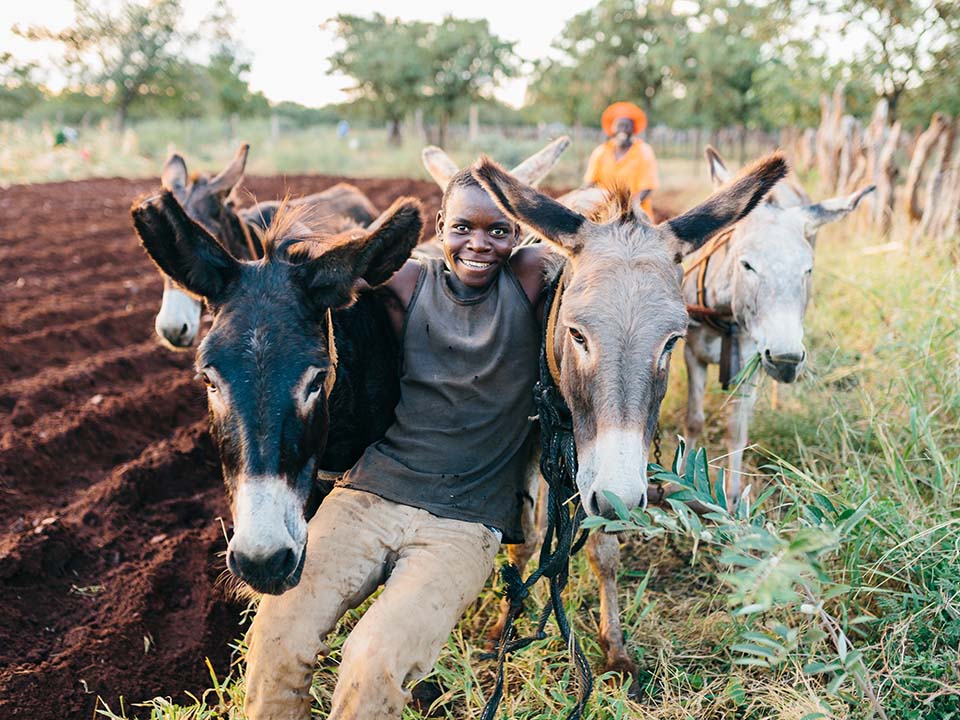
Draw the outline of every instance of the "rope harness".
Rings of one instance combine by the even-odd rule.
[[[559,367],[554,351],[554,335],[564,284],[565,271],[547,287],[546,301],[549,311],[541,345],[538,381],[534,389],[534,400],[541,428],[541,447],[540,470],[548,486],[547,525],[537,568],[525,581],[514,564],[507,564],[500,568],[509,610],[497,648],[497,678],[493,692],[481,715],[481,720],[493,720],[503,695],[505,659],[507,655],[546,637],[545,627],[552,612],[562,637],[566,643],[577,672],[578,690],[576,706],[566,715],[567,720],[580,720],[593,689],[593,677],[587,660],[568,622],[562,602],[562,593],[569,579],[569,557],[582,547],[587,537],[586,531],[574,539],[586,514],[578,500],[572,509],[568,501],[576,495],[577,456],[573,433],[571,412],[558,389]],[[542,610],[535,632],[527,637],[515,638],[514,622],[521,612],[531,589],[543,576],[549,580],[550,602]]]
[[[697,291],[696,304],[687,306],[687,312],[692,319],[712,329],[721,335],[720,380],[723,390],[729,390],[731,383],[741,370],[740,338],[740,329],[730,309],[721,310],[710,307],[707,298],[705,282],[708,265],[713,254],[728,244],[733,234],[733,227],[731,229],[711,240],[695,262],[684,269],[684,279],[695,270],[697,271]]]

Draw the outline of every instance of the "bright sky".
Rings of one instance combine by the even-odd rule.
[[[312,107],[347,99],[344,89],[351,84],[348,78],[330,73],[326,58],[337,48],[332,34],[320,27],[323,22],[341,12],[364,15],[379,11],[388,16],[395,14],[404,19],[439,21],[446,13],[468,18],[483,17],[489,20],[493,32],[504,39],[517,41],[516,50],[522,58],[533,59],[547,55],[551,41],[560,33],[567,19],[593,6],[596,0],[551,0],[548,5],[514,0],[487,0],[479,5],[482,14],[473,9],[416,0],[405,0],[401,3],[374,2],[370,0],[324,0],[320,2],[298,2],[294,0],[227,0],[236,18],[234,33],[252,55],[250,85],[274,101],[290,100]],[[12,34],[11,26],[43,25],[55,30],[69,25],[73,17],[71,0],[32,0],[27,3],[5,0],[0,3],[0,50],[10,50],[18,60],[38,60],[46,67],[59,50],[57,44],[26,41]],[[186,28],[197,28],[214,7],[215,0],[184,0]],[[522,104],[527,80],[519,78],[504,84],[496,93],[499,98],[515,106]],[[48,82],[56,89],[63,81],[57,72],[51,71]]]

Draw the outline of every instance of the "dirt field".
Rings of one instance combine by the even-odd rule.
[[[216,585],[225,544],[219,518],[229,521],[217,458],[206,431],[204,396],[191,370],[193,352],[171,353],[156,342],[152,326],[162,289],[160,279],[136,241],[127,212],[132,198],[157,186],[154,182],[116,179],[15,187],[0,192],[0,338],[0,587],[4,604],[0,617],[0,718],[90,718],[99,694],[114,707],[122,694],[129,702],[208,686],[207,656],[221,675],[228,669],[230,640],[238,636],[239,606],[228,603]],[[426,182],[370,180],[357,182],[382,209],[400,194],[416,194],[435,212],[440,192]],[[252,178],[246,186],[262,199],[322,190],[338,177]]]
[[[156,182],[112,179],[9,188],[0,193],[0,338],[0,560],[0,717],[39,720],[91,716],[98,694],[114,707],[120,695],[132,702],[159,695],[178,697],[210,685],[205,656],[220,676],[228,670],[230,641],[237,637],[240,607],[227,601],[217,584],[226,545],[220,520],[229,521],[217,458],[206,430],[204,394],[191,369],[193,352],[174,353],[161,347],[153,334],[153,319],[159,305],[162,282],[132,233],[128,209],[133,198],[158,186]],[[380,209],[403,193],[423,198],[429,218],[435,214],[441,193],[433,184],[411,180],[356,180]],[[307,176],[251,178],[245,186],[261,199],[319,191],[341,178]]]

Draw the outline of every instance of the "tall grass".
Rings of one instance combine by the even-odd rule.
[[[661,720],[867,718],[943,720],[960,717],[960,379],[957,306],[960,301],[957,273],[947,255],[896,250],[874,253],[881,240],[856,231],[856,218],[822,233],[817,249],[814,300],[806,321],[809,367],[797,385],[779,388],[776,406],[770,401],[771,382],[765,380],[750,435],[754,445],[748,456],[752,502],[734,516],[718,510],[702,521],[684,510],[623,513],[634,530],[622,533],[624,551],[619,587],[622,620],[629,648],[640,669],[641,698],[630,699],[619,677],[602,676],[587,717]],[[493,683],[493,666],[478,659],[498,603],[495,584],[485,592],[451,636],[431,677],[443,691],[431,710],[441,717],[476,718]],[[573,674],[564,646],[553,638],[535,643],[507,661],[508,683],[500,717],[533,719],[558,717],[573,703]],[[187,705],[156,698],[137,708],[107,698],[99,713],[110,718],[149,714],[153,718],[240,717],[243,690],[239,663],[228,676]],[[583,555],[576,557],[566,602],[574,627],[595,669],[601,669],[597,584]],[[313,690],[318,711],[329,707],[341,645],[362,610],[347,614],[330,643],[332,652],[317,671]],[[682,363],[676,361],[662,421],[665,439],[681,431],[686,388]],[[721,456],[725,398],[712,375],[705,442],[709,456]],[[692,492],[711,495],[721,461],[684,480]],[[520,624],[531,626],[546,596],[540,587]],[[424,718],[428,709],[410,708],[404,718]]]

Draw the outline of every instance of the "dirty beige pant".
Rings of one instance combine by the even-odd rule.
[[[300,584],[280,596],[263,596],[248,637],[245,711],[250,720],[308,718],[311,702],[309,691],[318,653],[330,652],[323,642],[345,612],[359,605],[384,583],[384,590],[362,617],[346,640],[329,717],[336,720],[399,719],[410,696],[408,685],[430,672],[444,643],[469,604],[479,595],[492,569],[499,542],[493,531],[481,524],[441,518],[419,509],[395,503],[366,492],[338,487],[325,499],[309,525],[307,554]]]

